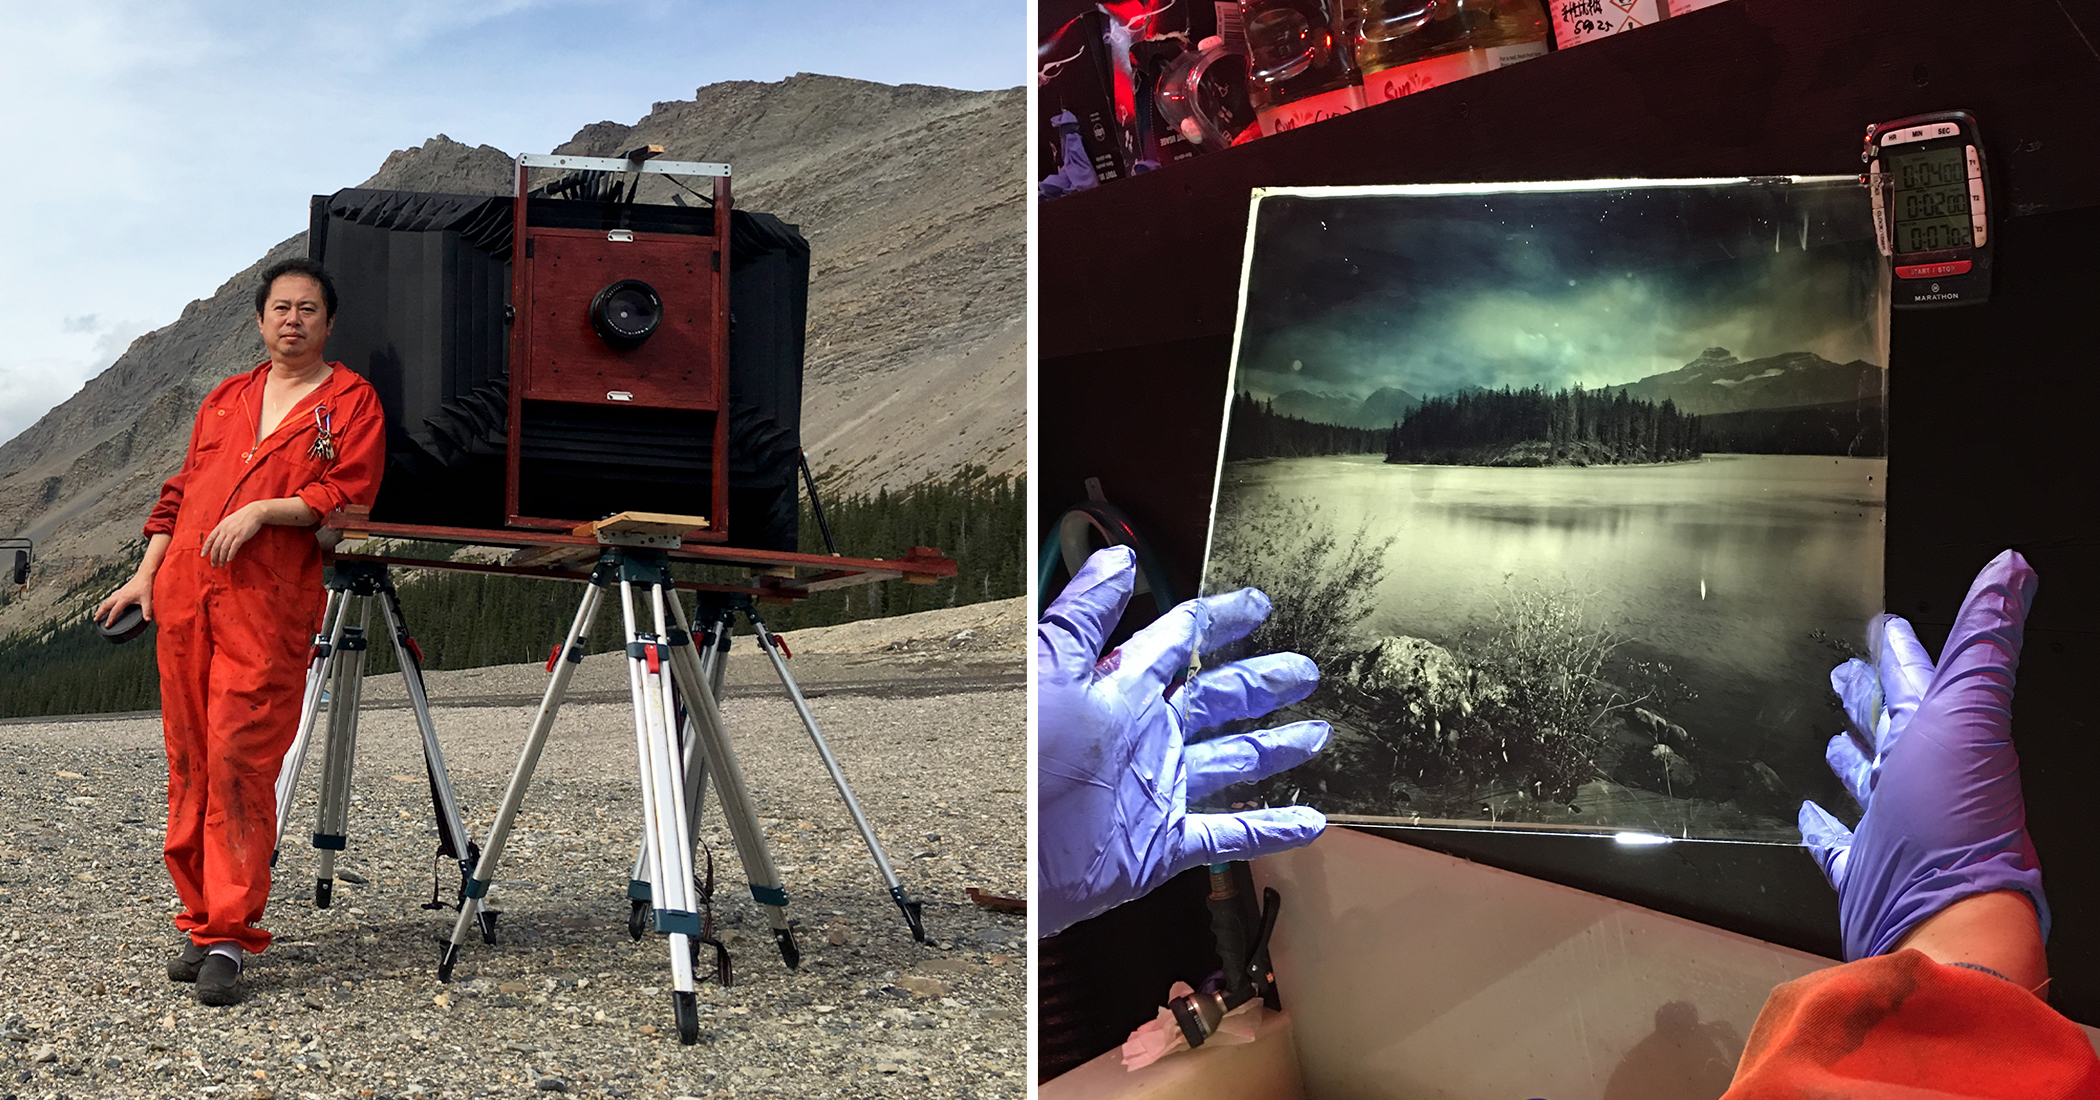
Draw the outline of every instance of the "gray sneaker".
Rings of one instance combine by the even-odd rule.
[[[169,959],[167,965],[168,978],[172,981],[182,983],[193,983],[198,980],[199,970],[208,952],[206,947],[185,939],[184,945],[178,955]]]
[[[241,964],[233,958],[221,953],[208,953],[199,968],[194,995],[199,1003],[211,1006],[226,1006],[238,1003],[242,997],[239,979]]]

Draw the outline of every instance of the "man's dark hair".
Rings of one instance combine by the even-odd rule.
[[[259,317],[265,312],[271,289],[278,278],[288,275],[296,275],[313,279],[321,287],[328,319],[332,321],[338,307],[338,296],[331,277],[323,265],[311,258],[295,257],[273,264],[262,273],[259,285],[255,293],[255,311]]]

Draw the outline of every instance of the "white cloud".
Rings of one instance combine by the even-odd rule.
[[[0,388],[0,437],[11,438],[33,424],[52,408],[78,392],[86,379],[77,362],[59,359],[18,360],[18,366],[7,372]]]

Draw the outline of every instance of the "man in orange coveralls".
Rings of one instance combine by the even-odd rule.
[[[2100,1100],[2100,1059],[2077,1026],[2047,1007],[2045,941],[2051,918],[2029,835],[2009,712],[2025,622],[2039,582],[2022,555],[2006,550],[1977,574],[1936,664],[1905,620],[1883,615],[1870,626],[1874,663],[1851,660],[1831,674],[1851,729],[1830,740],[1825,757],[1864,812],[1853,830],[1813,803],[1803,803],[1799,823],[1805,844],[1839,893],[1845,962],[1777,987],[1751,1031],[1725,1100],[1929,1100],[1936,1097]],[[1268,612],[1267,600],[1249,589],[1182,604],[1105,657],[1099,651],[1132,596],[1136,556],[1116,546],[1093,555],[1036,624],[1040,899],[1048,933],[1146,893],[1223,841],[1240,853],[1279,851],[1312,841],[1324,823],[1313,811],[1266,810],[1225,817],[1187,814],[1185,790],[1287,769],[1319,751],[1326,729],[1291,735],[1292,726],[1187,743],[1186,735],[1305,697],[1318,677],[1307,660],[1287,653],[1209,669],[1172,691],[1161,690],[1197,644],[1245,636]],[[1059,813],[1091,799],[1101,812]]]
[[[326,271],[313,261],[293,258],[266,269],[256,294],[257,322],[270,359],[216,387],[203,401],[181,471],[167,481],[144,529],[149,542],[136,574],[98,607],[95,617],[108,623],[133,603],[159,627],[157,646],[169,773],[169,817],[164,857],[184,909],[174,921],[189,939],[167,968],[171,980],[195,982],[199,1002],[216,1005],[237,1003],[243,953],[265,950],[271,934],[256,926],[267,903],[277,820],[274,785],[299,721],[309,647],[323,607],[321,550],[314,530],[321,517],[347,505],[372,505],[384,463],[383,416],[375,389],[345,366],[322,359],[338,299]]]

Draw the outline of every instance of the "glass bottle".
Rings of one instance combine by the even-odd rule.
[[[1364,104],[1361,84],[1353,57],[1353,44],[1346,32],[1343,0],[1240,0],[1250,58],[1249,93],[1264,137],[1361,108]]]
[[[1356,47],[1367,104],[1376,104],[1547,53],[1550,27],[1542,0],[1364,0]]]

